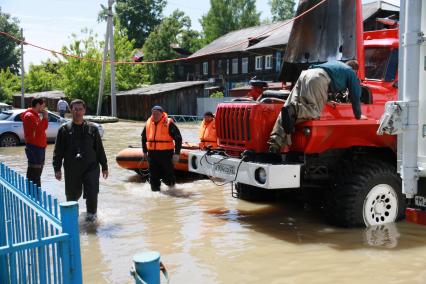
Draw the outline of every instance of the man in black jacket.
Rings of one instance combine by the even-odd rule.
[[[79,100],[73,100],[70,105],[72,116],[72,121],[61,126],[57,134],[53,156],[53,165],[56,179],[61,181],[62,177],[61,167],[63,162],[65,174],[65,190],[67,201],[78,201],[82,194],[86,201],[86,208],[87,210],[86,221],[92,221],[96,220],[96,216],[99,190],[99,178],[100,174],[99,163],[102,168],[102,174],[105,179],[108,177],[108,171],[107,160],[101,138],[97,127],[91,123],[83,119],[86,109],[85,101]]]

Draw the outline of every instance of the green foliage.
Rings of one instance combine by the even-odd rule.
[[[179,36],[178,40],[180,47],[184,49],[193,53],[202,48],[204,44],[204,40],[200,32],[187,28],[189,29],[184,29]]]
[[[224,96],[223,92],[218,91],[213,93],[210,95],[210,98],[223,98]]]
[[[19,74],[20,67],[19,63],[20,59],[20,51],[18,43],[12,39],[4,36],[0,36],[0,69],[4,70],[8,68],[14,74]],[[20,30],[19,23],[18,19],[12,17],[8,14],[2,12],[0,6],[0,31],[8,33],[20,39]]]
[[[83,99],[91,110],[95,109],[97,99],[98,89],[101,67],[98,63],[81,60],[70,57],[65,57],[65,63],[60,70],[61,79],[61,86],[66,95],[71,99]],[[101,46],[95,39],[91,31],[83,30],[82,32],[86,37],[80,40],[76,35],[72,35],[73,42],[68,46],[64,46],[61,51],[64,53],[71,54],[88,59],[101,60],[102,58],[100,50],[101,50]]]
[[[161,21],[162,17],[162,12],[168,2],[165,0],[116,0],[115,12],[123,30],[127,30],[127,35],[129,40],[135,40],[134,47],[139,48],[143,46],[148,36]]]
[[[21,83],[20,85],[21,80],[20,77],[12,73],[9,68],[7,68],[3,70],[0,70],[0,102],[11,103],[13,94],[17,93],[19,92],[21,88]]]
[[[149,80],[147,72],[147,67],[141,64],[135,65],[125,64],[116,65],[116,84],[117,90],[127,90],[135,88],[140,86],[148,82]],[[135,40],[128,41],[127,37],[126,30],[119,27],[119,23],[117,21],[116,26],[116,31],[114,35],[115,53],[116,61],[131,61],[134,50],[133,48]]]
[[[210,0],[211,7],[207,14],[202,16],[201,23],[205,37],[206,43],[209,43],[219,37],[231,31],[249,27],[259,25],[260,21],[260,13],[257,12],[256,7],[256,0]]]
[[[44,91],[48,91],[60,88],[61,75],[59,74],[62,63],[51,61],[53,60],[49,60],[39,65],[35,65],[31,64],[28,72],[25,77],[25,89],[26,93],[40,92]]]
[[[101,72],[101,63],[86,61],[70,57],[66,57],[58,70],[60,78],[60,87],[70,99],[82,99],[87,103],[89,110],[95,110],[99,91],[99,83]],[[72,36],[73,42],[68,46],[63,47],[62,52],[93,60],[101,61],[103,48],[105,43],[97,41],[91,31],[83,30],[81,39],[74,35]],[[122,65],[115,65],[116,69],[116,87],[117,91],[131,89],[140,86],[148,81],[146,67],[141,65],[134,65],[124,64]],[[125,31],[120,29],[118,20],[116,24],[116,31],[114,35],[115,61],[131,61],[134,42],[128,40]],[[110,93],[110,65],[107,64],[104,86],[104,95]]]
[[[269,2],[268,2],[271,7],[272,21],[274,22],[278,21],[291,19],[294,15],[295,0],[269,0]]]
[[[193,51],[197,50],[201,45],[200,34],[190,29],[191,25],[191,21],[189,17],[185,15],[183,11],[176,10],[168,17],[164,18],[161,24],[154,29],[147,39],[143,48],[144,54],[144,61],[152,61],[172,59],[178,57],[170,45],[172,44],[176,44],[188,50]],[[149,74],[151,82],[155,83],[171,81],[173,77],[173,68],[172,64],[150,64],[148,67]]]

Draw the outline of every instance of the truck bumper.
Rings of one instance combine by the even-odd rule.
[[[217,178],[231,182],[236,182],[251,185],[262,188],[270,189],[300,188],[301,164],[271,164],[251,162],[246,162],[236,158],[230,158],[225,156],[213,154],[208,156],[205,151],[190,151],[188,158],[188,164],[189,171]]]

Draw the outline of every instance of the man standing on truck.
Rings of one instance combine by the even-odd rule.
[[[25,151],[28,160],[27,179],[30,180],[39,187],[41,186],[41,182],[40,178],[42,173],[45,160],[45,150],[47,145],[46,130],[48,127],[48,114],[45,108],[45,101],[41,98],[34,98],[31,103],[32,107],[28,109],[20,115],[23,125],[26,146]],[[40,118],[40,114],[42,114],[42,118]]]
[[[167,186],[174,186],[176,181],[175,174],[174,176],[173,162],[178,162],[182,143],[182,139],[180,131],[171,118],[169,118],[161,106],[154,106],[151,111],[152,115],[147,121],[142,133],[142,145],[144,157],[148,159],[149,165],[150,183],[152,191],[160,191],[161,179]]]
[[[268,142],[270,153],[279,153],[282,146],[291,145],[291,134],[294,130],[294,125],[301,122],[319,118],[322,111],[327,101],[329,92],[335,93],[342,92],[348,89],[354,115],[356,119],[367,119],[367,117],[361,114],[361,103],[360,105],[361,89],[359,79],[357,78],[358,64],[356,60],[351,60],[345,63],[338,61],[331,61],[321,64],[312,65],[309,69],[302,72],[290,94],[276,121]]]

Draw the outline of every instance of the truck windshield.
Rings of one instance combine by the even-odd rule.
[[[390,56],[391,52],[390,48],[377,47],[379,48],[365,48],[365,73],[366,79],[384,80],[389,61]]]

